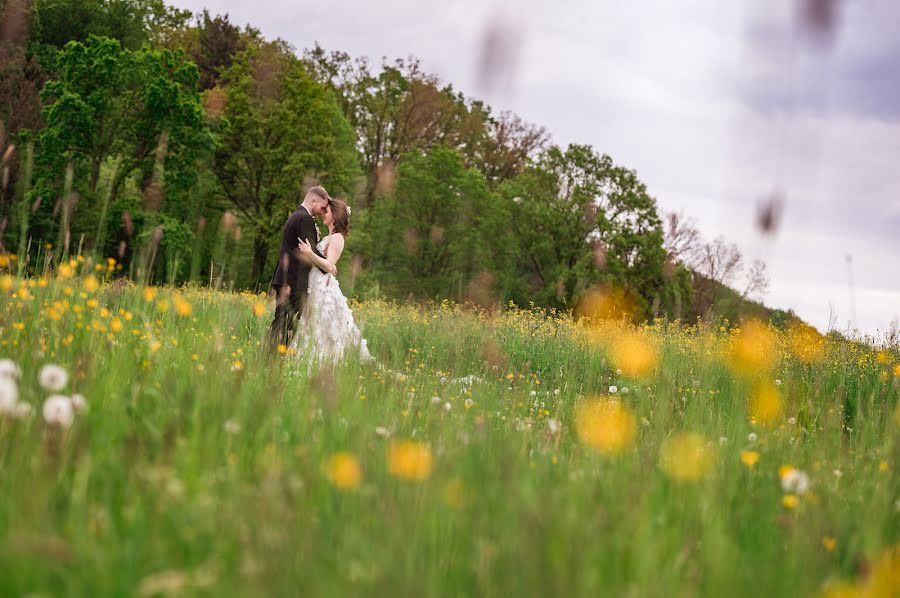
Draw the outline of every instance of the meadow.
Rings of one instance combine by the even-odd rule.
[[[659,321],[640,325],[531,309],[478,310],[449,303],[418,305],[371,301],[353,306],[377,364],[349,357],[332,368],[312,368],[285,346],[273,357],[260,347],[274,308],[263,296],[194,288],[146,287],[111,279],[117,265],[73,260],[50,278],[0,277],[0,526],[0,595],[107,596],[205,595],[226,596],[897,596],[900,585],[900,410],[900,359],[896,347],[875,348],[819,334],[800,325],[781,332],[759,322],[684,325]]]

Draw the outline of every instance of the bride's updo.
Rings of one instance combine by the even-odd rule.
[[[332,221],[333,228],[335,233],[340,233],[345,237],[349,237],[349,223],[350,209],[347,204],[347,203],[339,199],[334,199],[331,201]]]

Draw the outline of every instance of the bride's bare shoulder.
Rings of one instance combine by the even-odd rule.
[[[329,236],[329,244],[333,244],[334,246],[342,248],[344,247],[345,239],[343,235],[339,233],[335,233]]]

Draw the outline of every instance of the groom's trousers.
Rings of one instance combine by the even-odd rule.
[[[273,285],[272,287],[276,294],[276,305],[275,314],[269,332],[269,347],[272,352],[276,352],[279,345],[289,346],[293,335],[296,322],[304,307],[308,296],[306,292],[283,292],[285,289],[279,285]]]

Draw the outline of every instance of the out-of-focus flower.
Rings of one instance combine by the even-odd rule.
[[[60,366],[53,364],[48,364],[43,366],[39,372],[39,384],[45,389],[52,392],[57,392],[63,389],[66,385],[68,381],[68,375],[65,369]]]
[[[748,441],[752,442],[756,442],[758,437],[757,438],[757,434],[754,432],[752,432],[748,434]]]
[[[45,421],[49,424],[58,426],[62,428],[68,428],[73,423],[74,417],[74,410],[70,398],[62,395],[52,395],[44,402],[42,411]]]
[[[701,479],[711,470],[714,464],[714,455],[703,437],[694,433],[681,433],[666,439],[662,445],[661,450],[660,464],[664,472],[670,477],[678,481],[693,482]]]
[[[613,385],[611,385],[610,387],[609,385],[608,392],[611,394],[616,394],[618,390],[617,386]]]
[[[391,431],[386,428],[382,426],[378,426],[375,430],[376,435],[381,436],[379,437],[387,438],[391,436]]]
[[[72,395],[70,399],[73,409],[76,414],[82,414],[87,412],[88,406],[86,400],[84,396],[76,393]]]
[[[783,506],[789,509],[793,509],[797,507],[799,503],[799,500],[797,496],[793,494],[787,494],[782,497],[782,502]]]
[[[95,292],[99,287],[99,280],[92,274],[87,276],[84,280],[84,289],[89,292]]]
[[[176,312],[179,316],[186,317],[192,314],[192,305],[185,299],[181,295],[177,294],[173,298],[173,303],[175,307]]]
[[[9,377],[0,377],[0,414],[13,414],[18,400],[18,388],[15,380]]]
[[[755,451],[742,451],[740,455],[741,461],[743,464],[749,468],[753,468],[759,459],[759,453]]]
[[[241,430],[241,424],[237,421],[233,419],[229,419],[224,423],[223,428],[226,433],[230,435],[237,435]]]
[[[432,452],[428,445],[419,442],[406,440],[392,442],[388,450],[388,467],[391,475],[405,479],[421,481],[430,478],[433,466]]]
[[[757,422],[767,426],[773,424],[781,417],[783,409],[781,395],[775,386],[765,382],[762,382],[755,385],[750,398],[750,414]]]
[[[837,540],[831,536],[825,536],[822,540],[822,544],[826,551],[831,552],[834,550],[837,544]]]
[[[583,403],[576,409],[576,430],[580,440],[595,450],[607,454],[617,454],[630,447],[634,440],[636,433],[636,419],[632,412],[617,399],[601,399]]]
[[[787,493],[802,495],[808,490],[810,482],[808,475],[802,471],[788,465],[780,467],[779,474],[782,490]]]
[[[21,375],[21,371],[18,365],[11,359],[6,358],[4,359],[0,359],[0,378],[4,378],[19,379]]]
[[[741,332],[733,337],[727,354],[727,361],[729,366],[739,373],[752,376],[769,371],[774,363],[777,352],[776,347],[777,337],[769,326],[755,320],[750,320],[742,327]]]
[[[352,490],[356,488],[360,485],[362,478],[362,469],[357,459],[351,454],[347,452],[338,452],[330,457],[325,466],[325,472],[327,477],[335,487],[341,490]]]
[[[617,368],[622,370],[623,374],[630,378],[643,378],[650,374],[656,366],[658,359],[658,349],[649,335],[635,331],[623,333],[614,339],[611,348],[611,357]]]
[[[547,421],[548,430],[551,434],[555,435],[559,433],[561,429],[561,425],[559,421],[550,417]]]

